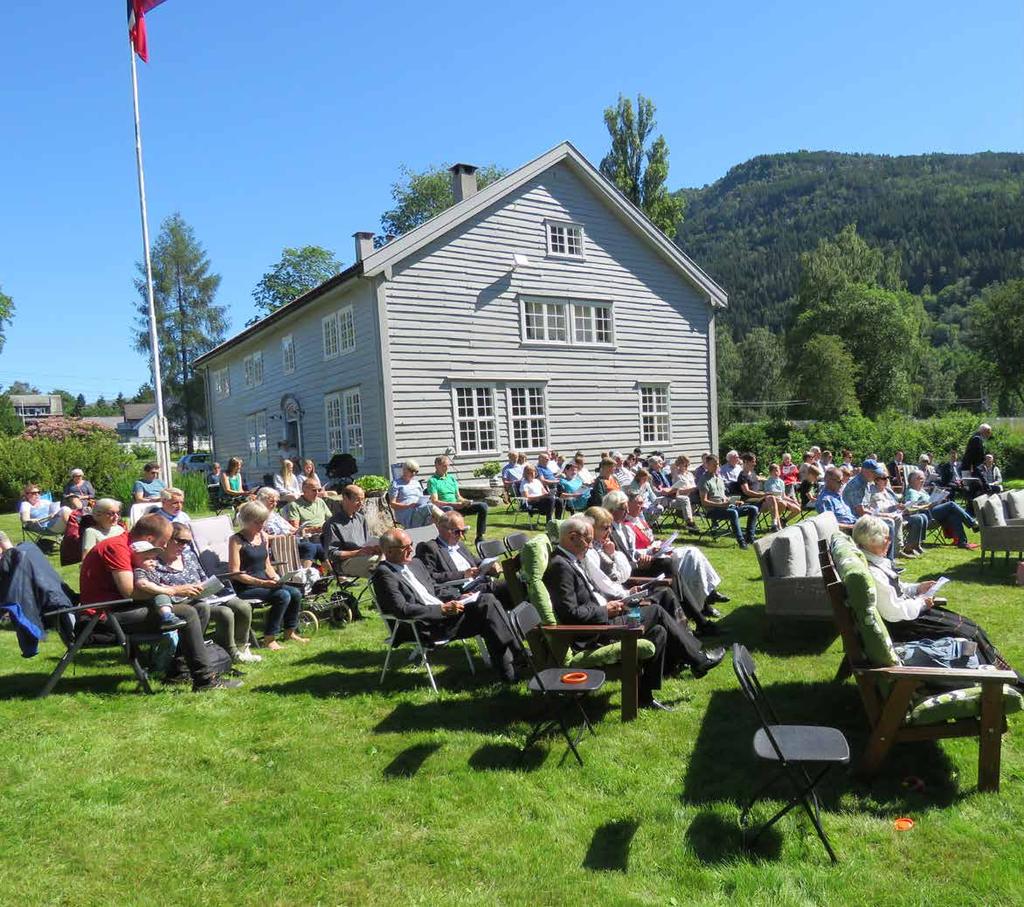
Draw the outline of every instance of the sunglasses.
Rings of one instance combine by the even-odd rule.
[[[468,528],[456,528],[449,530],[452,532],[460,535],[464,535],[468,532]]]

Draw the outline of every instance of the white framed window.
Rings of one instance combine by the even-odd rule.
[[[645,444],[670,442],[669,388],[667,384],[660,384],[648,385],[640,385],[641,442]]]
[[[583,229],[581,225],[564,222],[556,222],[548,221],[546,224],[548,255],[581,259],[585,258]]]
[[[292,374],[295,370],[295,351],[293,335],[289,334],[282,338],[281,342],[282,364],[282,370],[284,374]]]
[[[215,396],[219,399],[230,397],[230,386],[229,369],[225,367],[213,372],[212,377]]]
[[[561,300],[528,299],[524,301],[524,316],[523,333],[524,339],[531,342],[558,343],[564,344],[568,342],[567,301]]]
[[[257,351],[246,356],[243,361],[244,369],[244,383],[246,387],[255,387],[263,384],[263,358],[262,351]]]
[[[268,465],[267,421],[267,412],[263,410],[246,415],[246,429],[248,442],[249,464],[255,466]]]
[[[324,396],[325,410],[325,422],[329,453],[348,453],[359,459],[363,454],[363,433],[361,417],[361,400],[359,388],[350,388],[345,390],[328,394]]]
[[[604,301],[576,300],[542,297],[521,297],[521,335],[523,342],[558,345],[613,347],[615,342],[614,329],[613,303]]]
[[[456,385],[453,389],[453,400],[455,419],[456,448],[459,453],[483,453],[496,452],[498,447],[494,387],[490,385]]]
[[[545,390],[544,385],[513,385],[508,388],[508,407],[510,426],[511,447],[516,450],[526,451],[538,450],[548,447]]]
[[[612,345],[614,341],[613,336],[612,310],[610,304],[572,301],[573,319],[573,343],[580,345]]]
[[[323,355],[325,360],[332,359],[354,349],[356,341],[354,315],[353,307],[349,304],[338,311],[322,318]]]

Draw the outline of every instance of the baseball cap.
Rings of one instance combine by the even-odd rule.
[[[872,459],[866,459],[862,461],[861,467],[866,468],[872,471],[877,472],[879,467],[879,463]]]
[[[158,548],[148,541],[143,540],[131,543],[130,547],[133,553],[141,553],[160,550]]]

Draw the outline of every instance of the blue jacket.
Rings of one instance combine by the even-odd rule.
[[[72,603],[62,588],[60,577],[41,550],[34,543],[22,543],[4,555],[0,561],[0,611],[5,611],[11,616],[23,657],[31,657],[37,654],[39,640],[45,637],[44,616],[49,612],[72,607]]]

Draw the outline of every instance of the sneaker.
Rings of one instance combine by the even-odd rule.
[[[237,650],[232,657],[233,662],[248,663],[255,663],[263,661],[261,656],[250,651],[250,647],[246,645],[245,649]]]
[[[172,612],[161,614],[160,625],[160,630],[164,632],[180,629],[186,626],[186,621],[180,618]]]
[[[965,542],[957,545],[956,547],[966,550],[977,550],[980,546],[979,544],[971,542]]]
[[[915,559],[920,556],[915,549],[904,548],[902,552],[902,556],[908,558]]]
[[[237,680],[225,679],[222,675],[212,674],[202,681],[193,682],[193,692],[205,692],[217,689],[234,689],[242,686],[244,682]]]

